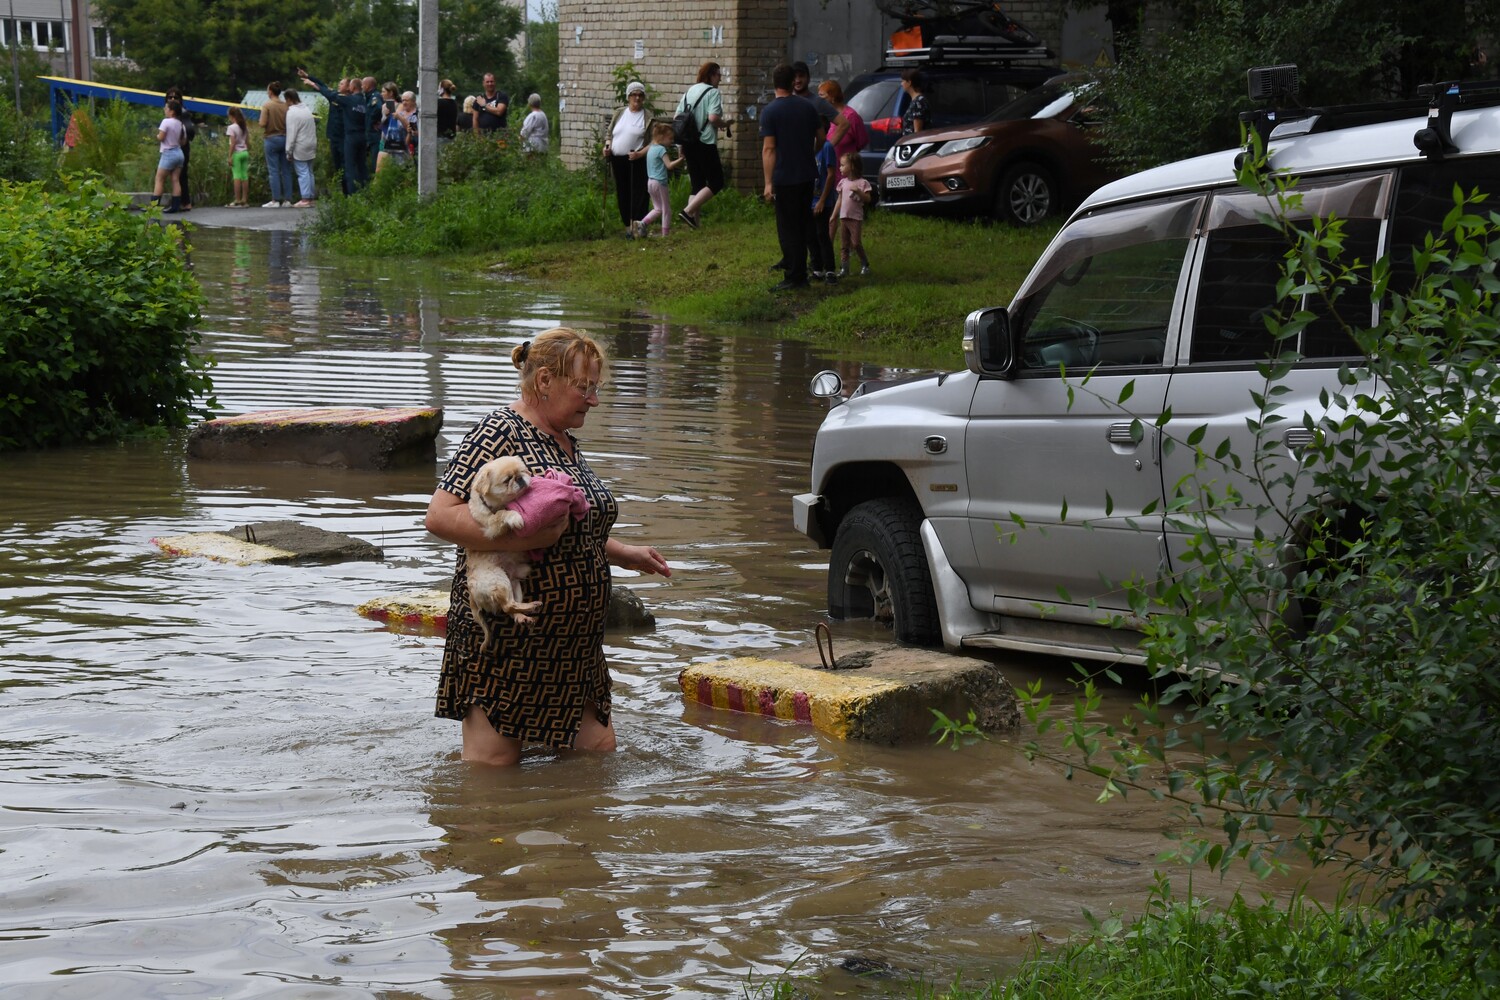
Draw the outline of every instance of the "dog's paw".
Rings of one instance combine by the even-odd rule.
[[[524,527],[525,522],[523,517],[520,513],[507,509],[501,510],[501,522],[507,530],[516,531]]]
[[[514,611],[509,615],[515,623],[519,625],[531,625],[535,623],[536,619],[519,611]]]

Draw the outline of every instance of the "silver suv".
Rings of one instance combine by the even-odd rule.
[[[1286,245],[1280,233],[1256,220],[1266,203],[1235,183],[1236,149],[1144,171],[1099,189],[1069,218],[1008,307],[976,311],[966,320],[963,343],[968,370],[887,384],[864,382],[845,399],[836,373],[818,375],[813,392],[836,401],[815,438],[810,492],[793,498],[794,524],[830,554],[827,609],[833,618],[884,618],[904,643],[1025,650],[1100,660],[1139,660],[1139,633],[1105,624],[1131,611],[1118,581],[1158,579],[1179,563],[1187,539],[1161,515],[1168,490],[1193,470],[1191,448],[1164,449],[1153,419],[1166,410],[1187,427],[1206,424],[1244,456],[1256,451],[1245,420],[1259,411],[1252,394],[1266,387],[1258,368],[1274,351],[1262,317],[1273,308]],[[1500,194],[1500,107],[1465,108],[1457,86],[1435,98],[1430,121],[1408,108],[1394,120],[1343,128],[1336,115],[1304,117],[1267,129],[1271,169],[1299,179],[1306,212],[1345,219],[1346,253],[1367,261],[1389,254],[1396,286],[1410,271],[1411,252],[1451,209],[1454,186]],[[1339,325],[1326,320],[1308,325],[1294,346],[1304,358],[1287,379],[1285,453],[1292,462],[1305,439],[1299,415],[1326,413],[1319,394],[1338,388],[1337,371],[1362,359]],[[1371,326],[1375,307],[1351,297],[1337,301],[1352,326]],[[1229,531],[1248,538],[1256,527],[1249,511]],[[1138,425],[1114,403],[1133,381],[1129,407]]]

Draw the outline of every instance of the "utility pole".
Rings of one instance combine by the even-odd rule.
[[[16,111],[18,116],[22,114],[20,76],[18,51],[19,43],[19,35],[15,17],[14,0],[9,0],[9,13],[10,47]]]
[[[419,199],[426,200],[436,194],[438,149],[437,122],[438,78],[438,0],[419,0],[418,132],[417,177]]]

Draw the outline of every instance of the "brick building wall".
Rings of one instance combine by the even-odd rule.
[[[618,103],[614,85],[614,69],[626,63],[634,65],[638,78],[657,93],[657,116],[669,119],[679,98],[695,80],[700,63],[713,59],[722,67],[721,93],[726,117],[733,123],[733,137],[719,136],[720,154],[731,184],[746,191],[760,186],[759,140],[752,114],[769,95],[771,67],[787,56],[788,0],[672,0],[620,0],[608,3],[561,0],[558,5],[559,41],[559,113],[562,158],[569,167],[579,167],[598,155],[599,139]]]

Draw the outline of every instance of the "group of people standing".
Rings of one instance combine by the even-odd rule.
[[[787,272],[777,289],[806,286],[810,276],[832,283],[848,273],[851,252],[859,256],[862,275],[871,273],[861,239],[864,210],[874,199],[873,187],[862,176],[859,152],[869,141],[868,128],[856,111],[845,103],[839,82],[825,79],[816,95],[808,89],[810,73],[805,63],[778,66],[772,75],[777,97],[759,115],[766,200],[775,203],[782,260],[772,267]],[[674,218],[691,228],[699,228],[702,206],[724,187],[724,173],[718,150],[718,133],[731,130],[718,87],[723,73],[719,64],[710,60],[700,66],[695,83],[680,97],[673,116],[683,127],[654,119],[646,106],[647,88],[638,81],[626,85],[626,104],[613,113],[601,154],[610,163],[619,215],[627,239],[651,236],[650,225],[660,222],[660,236],[669,236],[673,215],[669,202],[669,170],[686,163],[691,196]],[[834,261],[833,236],[842,240],[842,265]]]

